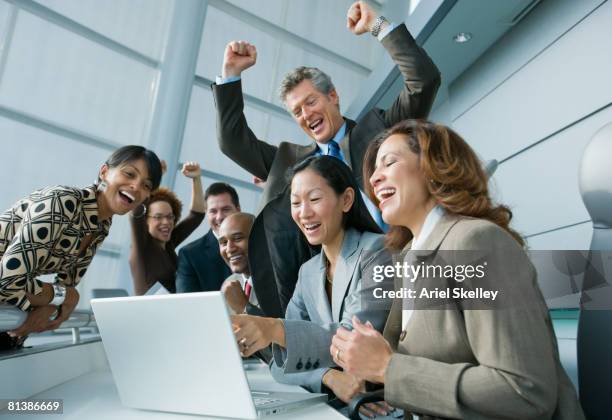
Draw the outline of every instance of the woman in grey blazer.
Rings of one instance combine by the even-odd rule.
[[[326,386],[346,402],[361,389],[363,383],[335,368],[329,352],[332,336],[340,325],[351,329],[353,315],[381,331],[386,321],[391,302],[374,300],[372,290],[386,286],[372,281],[373,266],[384,266],[390,263],[390,256],[384,249],[383,236],[368,211],[350,169],[341,160],[327,156],[313,156],[294,166],[290,174],[291,202],[292,217],[310,244],[322,246],[323,251],[301,266],[296,288],[288,306],[285,319],[266,318],[240,314],[232,318],[236,336],[243,355],[247,356],[272,344],[274,359],[272,363],[273,374],[279,381],[302,385],[318,393]]]
[[[369,146],[364,169],[365,178],[370,180],[369,193],[382,211],[383,220],[393,226],[386,239],[389,249],[406,249],[405,264],[423,270],[409,279],[397,278],[395,287],[398,292],[410,284],[415,293],[415,299],[395,298],[383,335],[355,320],[352,331],[338,329],[329,351],[336,363],[359,378],[384,385],[384,397],[388,403],[423,418],[514,419],[584,419],[574,388],[560,363],[556,341],[546,305],[538,286],[536,272],[523,249],[523,239],[508,226],[512,215],[508,207],[492,205],[488,192],[486,176],[475,153],[463,139],[447,127],[420,121],[404,121],[385,132]],[[460,295],[431,297],[431,291],[456,287],[463,291],[487,290],[499,292],[496,300],[482,294],[479,300]],[[463,282],[458,276],[460,264],[468,261],[483,262],[483,277]],[[423,274],[443,260],[452,267],[449,277],[430,278]],[[465,260],[473,253],[480,255],[476,260]]]

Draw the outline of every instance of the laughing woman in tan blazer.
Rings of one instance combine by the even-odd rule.
[[[371,180],[368,193],[381,210],[384,221],[392,226],[387,237],[387,247],[397,250],[409,250],[404,261],[428,266],[448,251],[481,251],[491,258],[487,275],[488,284],[499,290],[502,299],[486,310],[457,299],[447,299],[443,308],[424,308],[413,301],[412,311],[401,299],[395,299],[383,335],[354,319],[352,331],[339,329],[334,337],[330,349],[334,361],[348,372],[367,381],[384,384],[384,397],[389,404],[426,419],[437,418],[500,419],[584,419],[573,387],[560,363],[555,337],[546,305],[537,284],[536,272],[523,249],[523,240],[509,225],[512,214],[506,206],[493,206],[488,193],[486,176],[475,153],[463,139],[447,127],[425,122],[409,120],[398,124],[382,134],[369,148],[364,165],[364,179]],[[414,286],[417,290],[442,285],[416,275]],[[456,276],[445,282],[459,284]],[[402,287],[401,281],[396,280],[396,290]]]

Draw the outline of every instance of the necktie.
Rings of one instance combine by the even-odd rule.
[[[251,288],[251,283],[247,281],[245,285],[245,294],[248,300],[249,298],[250,300]]]
[[[331,139],[328,143],[328,151],[327,156],[332,156],[340,160],[342,160],[342,158],[340,152],[340,148],[337,142]]]
[[[385,232],[389,229],[382,219],[381,215],[378,209],[368,198],[362,190],[361,193],[363,197],[367,208],[370,213],[380,228]],[[328,143],[328,151],[327,155],[332,156],[342,161],[342,158],[340,152],[340,148],[337,142],[331,139]]]

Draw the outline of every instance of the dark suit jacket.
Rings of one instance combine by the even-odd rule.
[[[201,238],[181,248],[179,252],[176,285],[177,293],[182,293],[208,291],[216,291],[220,290],[222,283],[232,273],[220,255],[218,242],[211,229],[209,232]]]
[[[299,267],[319,251],[310,248],[291,219],[288,187],[285,177],[287,169],[316,152],[317,146],[315,142],[307,146],[282,141],[278,147],[257,139],[248,126],[243,111],[244,105],[240,81],[219,85],[213,85],[213,92],[216,104],[218,140],[222,152],[252,174],[267,181],[258,215],[249,239],[249,257],[254,285],[262,310],[269,316],[282,317],[295,288]],[[418,47],[403,23],[389,33],[382,42],[404,77],[405,88],[388,110],[372,109],[358,122],[347,120],[347,140],[341,143],[341,148],[361,187],[363,187],[362,164],[365,151],[369,143],[376,134],[402,120],[409,118],[426,118],[432,106],[440,81],[439,71],[424,51]]]

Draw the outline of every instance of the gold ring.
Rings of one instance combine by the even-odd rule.
[[[341,361],[340,356],[340,354],[341,350],[339,349],[337,349],[335,356],[335,357],[337,361]]]

